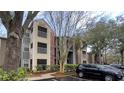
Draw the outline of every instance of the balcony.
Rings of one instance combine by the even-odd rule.
[[[46,32],[38,31],[38,36],[40,37],[47,38],[47,33]]]
[[[38,47],[38,53],[41,53],[46,54],[47,52],[47,48]]]

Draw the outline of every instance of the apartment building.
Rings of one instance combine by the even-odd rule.
[[[4,62],[6,49],[6,38],[0,37],[0,66],[2,66]]]
[[[64,64],[82,64],[82,63],[88,63],[87,47],[83,47],[83,43],[81,44],[81,46],[80,46],[81,48],[77,50],[76,50],[76,45],[75,45],[75,42],[73,42],[72,47],[69,49],[69,51],[68,51],[69,53],[68,52],[67,63]],[[58,47],[56,51],[58,51],[56,53],[59,54],[59,50],[58,50]],[[58,63],[58,61],[55,62]],[[57,57],[58,55],[56,55]],[[83,48],[82,47],[83,47]]]
[[[55,58],[55,34],[51,29],[47,23],[43,20],[35,20],[31,25],[30,29],[27,30],[23,38],[22,43],[22,53],[21,66],[23,67],[27,67],[33,70],[36,70],[36,67],[39,65],[49,65],[54,64],[56,59]]]
[[[28,30],[30,29],[26,30],[23,36],[22,40],[21,53],[21,67],[28,67],[29,69],[30,65],[30,50],[29,52],[30,46],[30,30]]]
[[[59,51],[57,47],[57,42],[58,42],[56,38],[57,38],[55,33],[46,22],[42,19],[43,20],[37,20],[33,21],[33,22],[28,30],[26,31],[22,40],[22,45],[21,66],[23,67],[27,67],[33,70],[36,70],[36,67],[39,65],[45,65],[58,64],[58,60],[60,59],[56,59],[59,55]],[[74,64],[87,63],[87,50],[85,46],[85,48],[81,48],[77,53],[75,49],[75,45],[73,42],[73,46],[70,48],[67,61],[66,65],[67,64]],[[76,59],[76,58],[78,58],[78,63]]]
[[[100,60],[101,58],[101,63],[98,61],[98,56],[96,55],[91,52],[89,52],[87,58],[88,56],[88,63],[98,64],[107,64],[104,60],[104,58],[102,54],[101,55]]]
[[[85,48],[81,49],[81,63],[88,63],[88,56],[87,51],[87,47],[83,47]]]

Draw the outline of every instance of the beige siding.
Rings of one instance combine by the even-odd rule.
[[[2,66],[4,62],[5,55],[6,45],[6,39],[1,39],[0,37],[0,66]]]
[[[33,24],[33,33],[31,35],[31,43],[33,43],[33,47],[30,51],[32,52],[30,52],[31,54],[30,59],[32,59],[32,66],[33,70],[36,70],[37,63],[37,59],[47,59],[47,65],[50,65],[50,34],[51,30],[50,29],[44,21],[40,20],[39,21],[35,21]],[[37,53],[37,43],[39,42],[48,44],[47,45],[47,54],[41,54]],[[38,36],[38,26],[41,26],[47,28],[47,38],[43,38]]]

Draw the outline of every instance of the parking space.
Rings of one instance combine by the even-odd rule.
[[[81,78],[70,76],[66,76],[66,77],[52,78],[47,79],[43,79],[35,80],[36,81],[102,81],[104,80],[93,78]],[[124,81],[124,77],[123,80],[119,80],[122,81]]]
[[[46,79],[42,79],[36,80],[34,81],[97,81],[93,79],[80,78],[71,76],[67,76],[65,77],[53,78]]]

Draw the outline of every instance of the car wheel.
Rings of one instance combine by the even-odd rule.
[[[113,76],[109,75],[106,75],[105,77],[105,81],[113,81]]]
[[[84,75],[83,72],[79,72],[78,75],[81,79]]]

